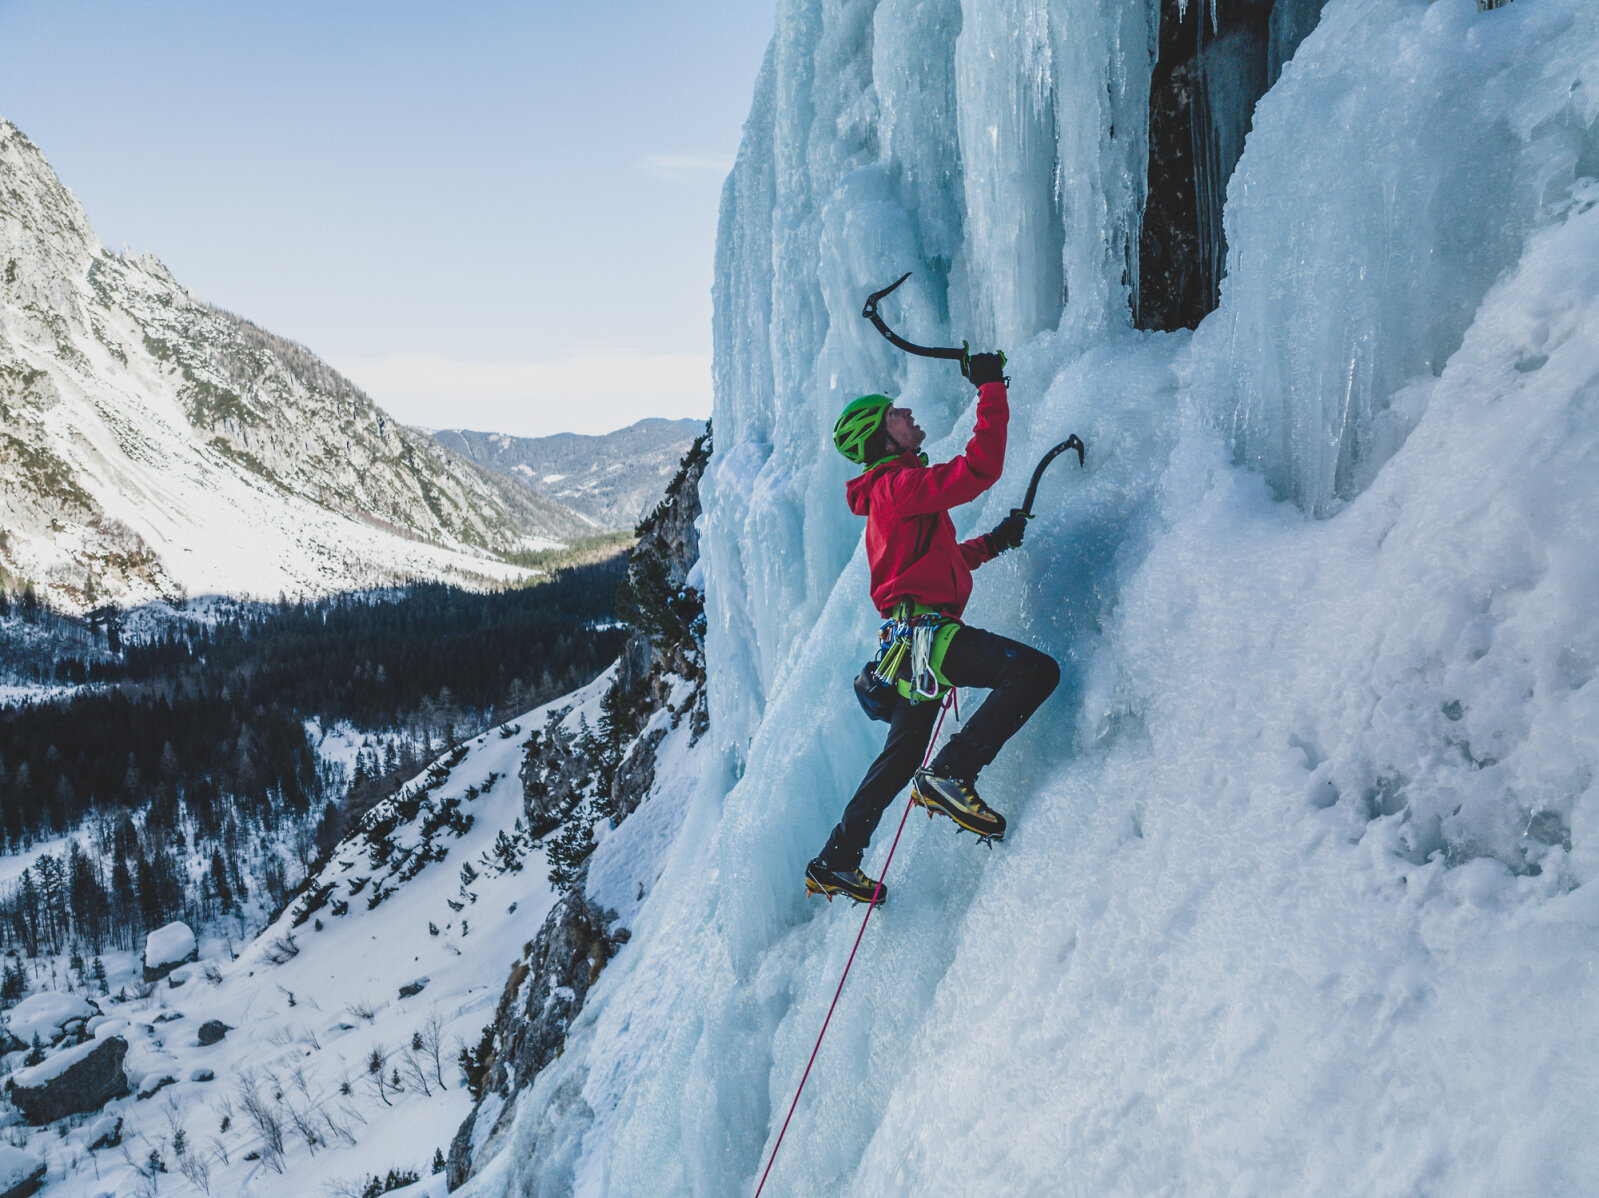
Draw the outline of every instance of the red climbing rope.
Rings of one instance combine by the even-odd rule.
[[[817,1055],[872,913],[877,905],[877,899],[912,805],[909,798],[882,870],[872,902],[868,903],[865,915],[819,1034],[770,1157],[754,1197],[759,1198],[768,1177]],[[945,716],[954,700],[954,691],[952,687],[949,699],[943,704],[921,767],[926,769]]]

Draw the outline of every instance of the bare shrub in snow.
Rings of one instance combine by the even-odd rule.
[[[340,1140],[349,1146],[354,1146],[357,1141],[347,1124],[336,1120],[328,1108],[324,1107],[319,1112],[327,1133],[323,1138],[327,1143],[332,1144],[334,1139]]]
[[[240,1074],[239,1089],[239,1103],[262,1140],[261,1160],[264,1164],[281,1174],[284,1168],[284,1148],[283,1121],[276,1102],[264,1099],[258,1090],[256,1079],[252,1071],[246,1070]]]
[[[285,1103],[284,1106],[294,1131],[304,1139],[312,1156],[325,1142],[313,1110],[309,1109],[302,1111],[290,1103]]]
[[[418,1032],[413,1038],[412,1046],[405,1050],[401,1059],[401,1072],[405,1080],[427,1097],[431,1097],[432,1092],[426,1059],[417,1052],[422,1038]]]
[[[269,942],[264,951],[264,955],[270,963],[279,965],[283,964],[297,956],[300,950],[295,938],[290,932],[285,934]]]
[[[430,1011],[418,1034],[421,1040],[421,1050],[430,1060],[435,1080],[441,1089],[448,1088],[442,1073],[444,1024],[436,1008]]]

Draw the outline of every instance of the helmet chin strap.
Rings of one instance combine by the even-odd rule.
[[[879,466],[896,461],[907,451],[903,449],[899,449],[876,461],[863,465],[862,472],[867,472]],[[929,456],[924,452],[916,450],[916,456],[920,464],[925,468],[929,463]]]

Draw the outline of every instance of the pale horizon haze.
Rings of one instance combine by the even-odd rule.
[[[247,3],[225,6],[173,0],[130,6],[103,0],[0,0],[0,111],[39,146],[110,248],[155,253],[194,294],[310,347],[405,423],[529,435],[607,432],[648,416],[705,418],[710,413],[711,290],[717,209],[773,24],[774,0],[661,5],[629,0],[606,3]]]

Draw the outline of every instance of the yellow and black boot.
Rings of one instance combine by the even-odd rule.
[[[819,857],[810,862],[806,871],[806,896],[823,895],[831,901],[834,895],[843,895],[859,903],[884,902],[887,897],[887,888],[878,881],[867,876],[858,867],[846,870],[834,868]]]
[[[987,806],[978,795],[971,783],[937,774],[924,768],[916,772],[913,782],[912,802],[926,809],[930,817],[935,813],[945,814],[961,829],[972,831],[985,842],[1003,839],[1006,828],[1005,818]]]

